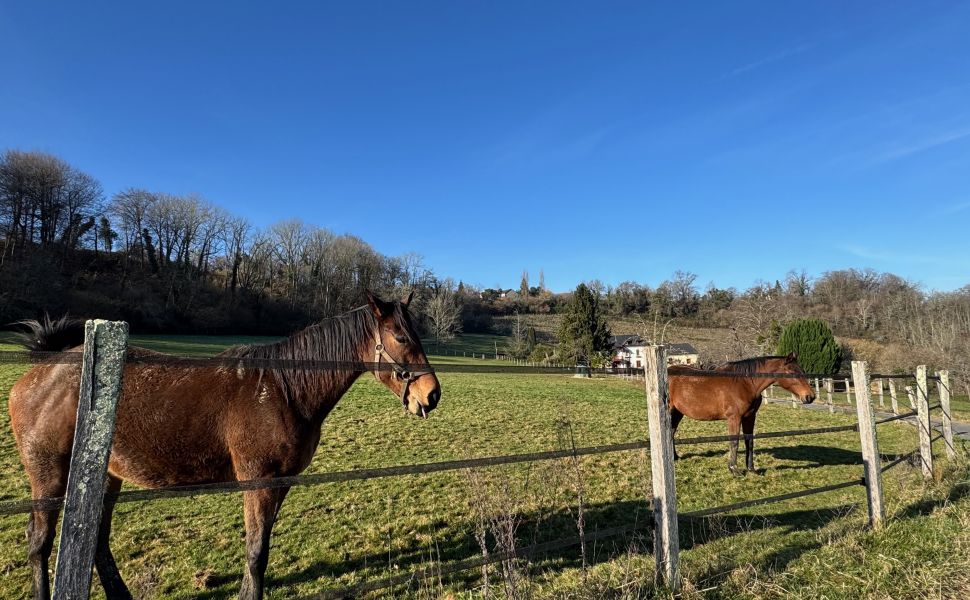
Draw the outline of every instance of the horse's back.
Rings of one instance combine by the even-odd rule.
[[[290,412],[269,377],[260,378],[252,370],[242,371],[221,367],[187,367],[163,362],[167,355],[138,347],[129,347],[128,357],[136,360],[125,365],[121,398],[118,403],[114,441],[109,461],[109,473],[144,487],[155,487],[233,479],[235,454],[240,443],[281,445],[262,432],[280,428]],[[9,407],[13,429],[26,466],[32,475],[52,460],[69,460],[75,428],[80,380],[80,363],[38,364],[17,381],[11,391]]]

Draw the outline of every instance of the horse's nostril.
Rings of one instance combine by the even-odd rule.
[[[427,405],[430,410],[436,407],[440,399],[440,390],[436,388],[429,393],[427,397]]]

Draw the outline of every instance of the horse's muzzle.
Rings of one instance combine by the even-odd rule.
[[[816,398],[814,395],[807,395],[803,397],[802,398],[802,403],[805,404],[810,404],[814,402]]]

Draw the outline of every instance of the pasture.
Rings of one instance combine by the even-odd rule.
[[[274,531],[267,577],[268,598],[300,597],[373,578],[400,574],[428,564],[477,556],[473,496],[498,498],[518,516],[518,539],[524,545],[576,535],[577,483],[584,489],[586,531],[649,522],[650,462],[645,453],[634,451],[580,458],[579,475],[569,460],[484,469],[474,485],[465,473],[451,472],[293,488]],[[941,564],[965,543],[970,500],[949,482],[960,470],[925,489],[916,470],[904,465],[885,475],[890,528],[882,536],[864,532],[864,490],[858,487],[681,524],[682,559],[689,592],[710,596],[783,596],[793,589],[843,597],[919,595],[936,587],[939,566],[909,578],[906,562],[918,555]],[[398,400],[369,377],[361,377],[325,422],[320,446],[308,472],[315,473],[557,449],[573,438],[580,447],[646,439],[643,383],[617,379],[580,379],[559,375],[440,373],[443,395],[440,408],[426,422],[403,415]],[[112,543],[122,572],[137,598],[230,598],[237,595],[243,560],[241,497],[237,494],[118,505]],[[735,478],[726,469],[726,444],[684,447],[676,474],[681,512],[839,482],[861,476],[858,434],[843,432],[803,438],[760,440],[755,448],[758,473]],[[641,534],[589,546],[590,573],[584,582],[577,547],[537,558],[528,572],[531,589],[536,597],[597,597],[605,589],[639,590],[652,579],[652,556],[625,552],[630,546],[649,550],[649,530]],[[0,516],[0,598],[28,597],[29,577],[23,533],[27,515]],[[7,391],[27,366],[0,364],[0,500],[27,498],[29,491],[10,433],[6,407]],[[757,432],[854,423],[854,416],[766,405],[759,416]],[[230,344],[260,340],[249,338],[134,336],[131,343],[184,355],[207,356]],[[401,596],[426,597],[479,589],[478,570],[396,590]],[[880,451],[889,457],[911,451],[917,444],[912,426],[896,422],[879,427]],[[724,434],[724,424],[683,421],[680,436]],[[869,560],[853,555],[852,546],[874,553]],[[431,357],[432,362],[461,363],[460,357]]]

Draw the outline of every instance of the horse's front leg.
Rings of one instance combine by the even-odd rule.
[[[729,470],[733,475],[741,475],[737,468],[737,458],[739,443],[740,417],[736,416],[729,416],[727,419],[728,431],[728,435],[731,436],[730,442],[730,448],[728,464]]]
[[[262,489],[244,492],[244,519],[246,531],[246,561],[240,593],[240,600],[259,600],[263,598],[264,576],[268,560],[271,533],[275,520],[288,489]]]
[[[746,467],[747,471],[754,471],[754,440],[753,436],[756,414],[752,414],[743,418],[741,422],[742,430],[744,435]]]

